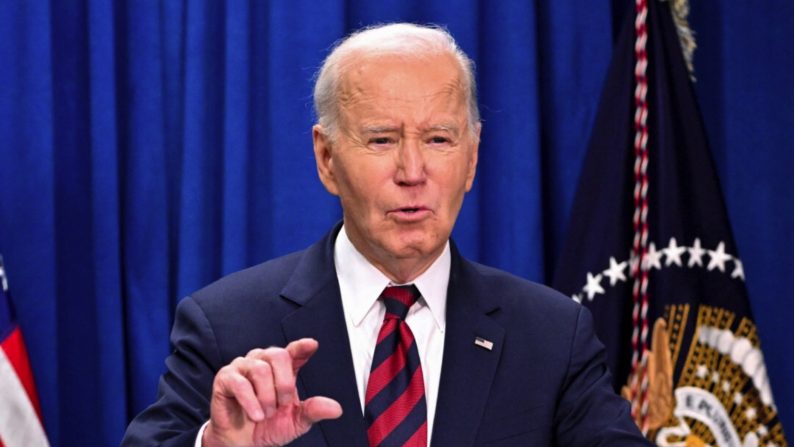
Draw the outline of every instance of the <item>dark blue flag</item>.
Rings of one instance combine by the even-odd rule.
[[[661,446],[786,446],[746,293],[744,272],[731,232],[697,104],[674,20],[667,2],[639,0],[635,15],[629,14],[615,49],[578,188],[563,254],[555,275],[554,286],[588,307],[594,315],[599,337],[606,344],[615,387],[632,402],[633,417],[647,436]]]

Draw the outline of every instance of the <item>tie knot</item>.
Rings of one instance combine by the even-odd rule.
[[[420,295],[418,289],[412,283],[411,285],[393,286],[387,287],[382,293],[380,297],[386,306],[386,313],[385,318],[397,318],[403,320],[406,316],[410,307],[416,302]]]

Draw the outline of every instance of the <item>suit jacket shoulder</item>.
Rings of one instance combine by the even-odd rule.
[[[471,262],[455,254],[451,274],[451,284],[448,294],[448,329],[437,416],[439,432],[434,428],[434,445],[474,445],[505,446],[555,445],[576,446],[650,445],[642,437],[629,416],[629,404],[613,392],[604,358],[605,351],[593,332],[592,318],[586,308],[554,290],[496,269]],[[447,414],[472,422],[454,431],[450,427],[456,423]],[[472,342],[477,338],[488,340],[487,344]],[[457,409],[469,403],[468,412]],[[465,397],[460,397],[462,389],[466,389]]]
[[[494,292],[489,294],[488,301],[493,301],[487,306],[496,306],[502,308],[504,312],[517,313],[522,317],[534,322],[536,318],[550,319],[575,319],[581,310],[582,306],[559,292],[549,287],[492,267],[465,260],[461,261],[467,265],[464,269],[465,274],[475,276],[472,272],[476,272],[484,288]]]
[[[302,251],[283,256],[231,274],[193,293],[179,304],[177,315],[189,303],[202,313],[207,320],[208,328],[216,337],[216,345],[220,348],[221,365],[255,347],[271,346],[275,344],[274,338],[283,338],[264,328],[274,328],[278,330],[281,318],[296,307],[283,299],[281,293],[306,251]]]
[[[134,419],[128,427],[122,445],[179,445],[192,446],[199,428],[209,417],[209,402],[215,373],[238,356],[243,356],[252,349],[273,346],[283,346],[289,343],[281,324],[285,317],[301,306],[300,301],[313,291],[312,283],[321,288],[334,275],[333,263],[328,265],[326,252],[329,241],[328,237],[305,250],[280,257],[226,276],[182,299],[178,304],[170,340],[174,351],[166,360],[166,372],[159,381],[157,400]],[[298,293],[299,298],[292,300],[289,295]],[[289,286],[297,281],[295,275],[301,278],[297,285]]]

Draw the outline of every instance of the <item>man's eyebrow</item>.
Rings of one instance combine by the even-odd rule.
[[[451,133],[455,135],[459,134],[459,126],[452,124],[438,124],[440,125],[435,125],[427,127],[428,128],[422,129],[426,132],[442,131]]]
[[[402,132],[402,126],[388,125],[365,125],[360,128],[360,132],[363,134],[372,134],[385,133]],[[433,132],[438,131],[447,132],[457,136],[460,132],[460,127],[455,124],[439,124],[421,128],[421,132]]]
[[[366,125],[361,127],[361,132],[366,134],[379,133],[398,132],[400,131],[400,127],[389,125]]]

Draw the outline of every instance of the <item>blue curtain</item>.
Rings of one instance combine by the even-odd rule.
[[[436,0],[233,1],[195,0],[186,1],[14,0],[0,3],[0,242],[41,398],[46,428],[54,445],[117,445],[129,419],[154,398],[157,378],[162,371],[175,304],[183,296],[224,274],[303,247],[318,239],[340,216],[339,203],[325,192],[316,177],[311,145],[311,90],[313,74],[334,41],[360,26],[395,20],[445,24],[476,62],[484,127],[478,176],[453,234],[465,255],[544,283],[550,279],[561,245],[618,22],[633,6],[621,0],[460,1]],[[739,249],[775,395],[787,435],[792,439],[793,316],[793,92],[792,1],[777,0],[760,5],[748,1],[692,2],[691,22],[697,34],[697,89]]]

